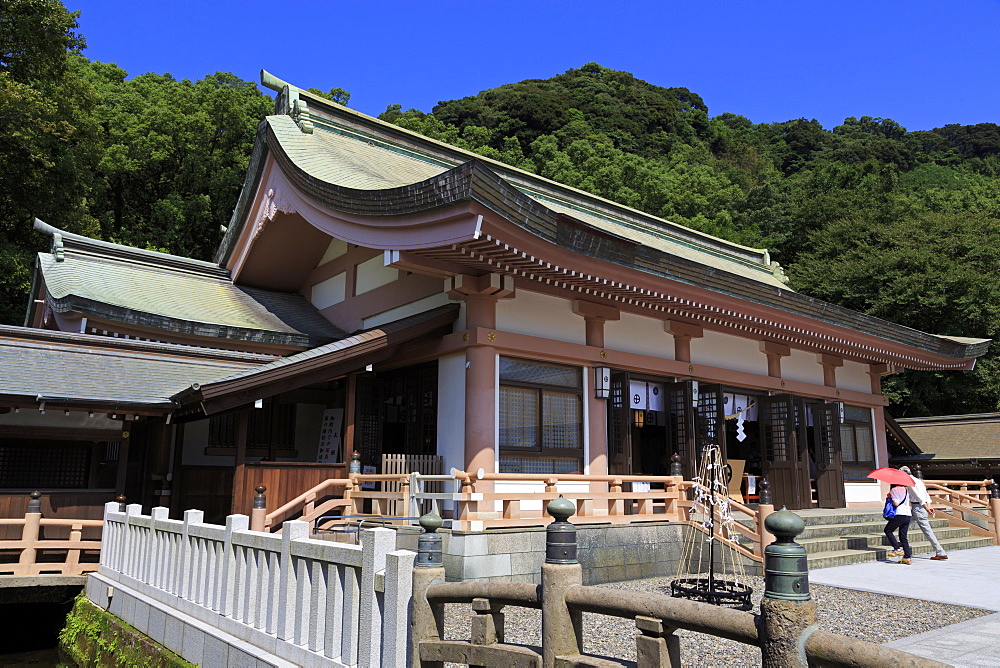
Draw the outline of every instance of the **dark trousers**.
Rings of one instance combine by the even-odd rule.
[[[911,550],[907,535],[912,516],[906,515],[898,515],[887,522],[884,532],[888,539],[894,550],[902,548],[904,553],[904,558],[911,558]],[[898,529],[898,541],[892,533]]]

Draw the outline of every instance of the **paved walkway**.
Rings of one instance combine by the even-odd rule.
[[[912,566],[905,566],[881,562],[874,562],[821,569],[810,571],[809,578],[812,583],[901,596],[956,605],[992,610],[998,613],[888,643],[892,647],[959,667],[1000,667],[1000,567],[1000,546],[953,551],[946,562],[929,561],[930,554],[914,556]]]

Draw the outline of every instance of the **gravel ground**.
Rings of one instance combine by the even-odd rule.
[[[820,628],[829,631],[881,644],[993,613],[987,610],[922,601],[912,599],[811,584],[810,591],[818,606]],[[682,659],[685,665],[710,666],[759,666],[761,661],[760,649],[737,642],[688,631],[680,631]],[[584,617],[585,653],[635,661],[634,621],[586,613]],[[540,611],[508,606],[505,610],[506,642],[540,646]],[[468,639],[471,613],[469,605],[449,604],[446,608],[446,639]],[[669,593],[670,578],[653,579],[603,585],[620,590]],[[764,588],[763,579],[750,577],[746,581],[754,590],[754,612],[759,611],[758,605]],[[886,610],[895,611],[892,616],[885,615]]]

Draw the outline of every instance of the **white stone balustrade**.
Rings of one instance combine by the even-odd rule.
[[[105,507],[104,544],[98,574],[88,580],[88,597],[191,662],[203,665],[242,665],[244,656],[254,658],[250,665],[351,666],[406,666],[413,552],[395,550],[395,532],[383,528],[362,531],[360,547],[309,538],[307,522],[285,521],[281,534],[250,532],[248,516],[229,515],[225,526],[204,524],[202,511],[186,510],[183,520],[168,520],[166,508],[156,508],[144,516],[139,505],[129,505],[123,513],[115,502]]]

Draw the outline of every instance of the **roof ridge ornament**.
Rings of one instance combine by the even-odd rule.
[[[781,282],[786,285],[789,284],[790,280],[786,275],[783,268],[781,266],[777,261],[771,261],[768,265],[770,269],[772,274]]]
[[[304,134],[312,134],[314,127],[308,105],[305,100],[299,98],[294,101],[291,116]]]
[[[275,102],[275,115],[290,115],[304,134],[312,134],[314,128],[307,102],[299,97],[300,89],[282,80],[262,69],[260,73],[261,85],[274,91],[278,92]]]
[[[56,262],[63,262],[65,258],[63,239],[61,233],[53,233],[50,250]]]

